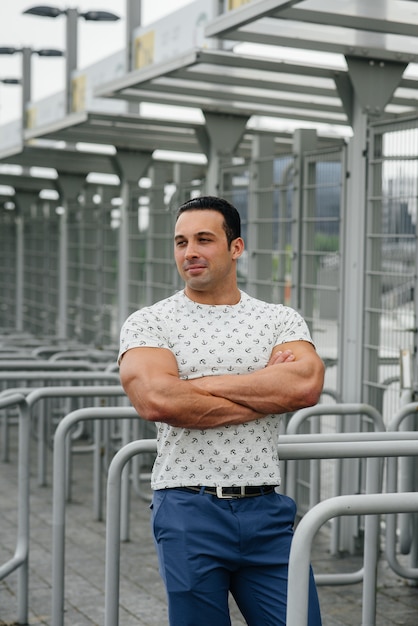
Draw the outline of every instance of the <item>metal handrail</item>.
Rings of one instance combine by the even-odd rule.
[[[328,415],[334,415],[341,418],[348,415],[365,415],[371,419],[375,427],[375,431],[385,432],[385,427],[382,415],[373,406],[362,403],[335,403],[337,404],[327,405],[320,404],[297,411],[289,421],[286,430],[286,434],[296,434],[307,420],[313,417],[317,418]],[[309,507],[309,509],[320,501],[320,478],[319,461],[310,460],[310,467],[311,485]],[[296,493],[297,471],[297,463],[294,461],[289,461],[286,466],[286,493],[297,501]],[[331,532],[330,545],[331,554],[337,554],[339,550],[341,530],[340,518],[337,518],[332,526]],[[343,459],[337,459],[335,471],[335,495],[339,494],[342,483],[342,463]],[[339,577],[343,579],[344,575]]]
[[[409,493],[405,492],[401,494],[368,494],[337,496],[324,501],[318,504],[305,514],[296,529],[292,542],[289,561],[287,615],[286,620],[287,626],[306,626],[308,613],[309,565],[313,538],[321,526],[332,517],[342,515],[375,515],[384,513],[411,512],[418,512],[418,493],[414,492]],[[363,624],[371,625],[375,624],[375,613],[365,616],[364,605],[365,595],[363,591]],[[418,454],[418,450],[414,454]]]
[[[417,534],[418,528],[417,516],[404,514],[401,519],[399,534],[397,533],[396,514],[392,514],[386,516],[386,539],[385,550],[388,563],[392,570],[400,576],[409,579],[418,579],[418,567],[416,567],[416,547],[418,540]],[[393,433],[398,432],[403,422],[409,417],[417,414],[418,410],[418,402],[412,402],[404,405],[396,414],[388,425],[388,431]],[[394,494],[398,489],[398,473],[396,459],[388,459],[387,472],[387,491]],[[411,560],[415,566],[406,567],[398,561],[396,551],[396,545],[398,541],[401,553],[405,554],[409,552],[412,554]],[[402,480],[399,489],[403,491]],[[417,462],[415,458],[410,460]]]
[[[136,411],[131,407],[114,407],[110,408],[87,408],[74,411],[63,418],[58,425],[54,437],[53,486],[53,542],[52,555],[53,559],[52,568],[52,626],[64,626],[64,590],[65,568],[65,498],[66,464],[65,452],[66,438],[73,427],[80,421],[110,419],[140,419]],[[109,473],[112,466],[113,460],[109,467]],[[118,534],[118,543],[121,538]],[[117,513],[120,515],[120,508]]]
[[[30,443],[29,429],[19,428],[19,451],[18,474],[18,499],[19,497],[17,528],[17,540],[14,555],[12,558],[0,567],[0,580],[2,580],[15,570],[18,570],[18,624],[25,624],[28,620],[28,559],[29,537],[29,514],[27,508],[20,506],[22,502],[29,503],[29,462],[28,464]],[[27,414],[27,407],[25,395],[16,393],[0,400],[0,408],[4,408],[16,405],[20,407],[20,419],[22,422]]]
[[[19,435],[18,458],[18,521],[16,547],[13,558],[0,567],[0,581],[14,571],[18,570],[18,589],[17,593],[18,605],[18,624],[26,624],[28,620],[28,563],[29,541],[30,503],[30,469],[29,465],[30,447],[30,431],[31,409],[37,401],[45,397],[86,396],[104,396],[125,395],[120,386],[112,386],[96,385],[98,386],[55,387],[46,387],[32,390],[28,395],[18,393],[8,394],[0,400],[0,409],[16,405],[19,409]]]
[[[372,493],[371,488],[376,480],[376,472],[370,471],[370,457],[377,459],[388,456],[418,455],[418,433],[397,433],[397,437],[393,439],[393,433],[382,432],[376,433],[355,433],[355,441],[350,441],[351,433],[341,433],[327,436],[325,441],[321,441],[322,435],[282,435],[279,442],[279,457],[284,460],[332,458],[367,458],[367,479],[368,499]],[[124,466],[135,454],[156,450],[152,439],[128,443],[116,453],[110,465],[108,475],[107,510],[105,606],[105,626],[118,626],[120,545],[119,517],[120,503],[120,482]],[[374,624],[376,597],[376,565],[378,557],[377,539],[379,526],[379,519],[375,516],[366,518],[365,535],[363,602],[363,624]],[[53,626],[61,626],[62,622],[53,622]],[[302,626],[299,621],[296,626]]]
[[[25,383],[34,382],[39,383],[40,386],[45,387],[50,386],[52,382],[64,382],[79,381],[81,380],[85,383],[89,382],[93,384],[99,381],[105,381],[110,384],[113,383],[119,384],[120,380],[118,374],[113,372],[100,370],[90,371],[66,371],[61,368],[60,371],[30,370],[32,371],[2,371],[0,375],[0,382],[6,382],[21,383],[22,388]],[[9,428],[8,417],[6,414],[2,422],[2,436],[1,459],[5,462],[9,461]],[[6,388],[3,393],[8,390]]]

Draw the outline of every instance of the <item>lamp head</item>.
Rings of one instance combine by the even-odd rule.
[[[65,12],[57,7],[42,5],[38,6],[32,7],[22,12],[25,14],[29,14],[38,16],[55,18]]]
[[[87,11],[79,14],[87,21],[117,21],[121,18],[115,14],[110,12],[104,11],[97,11],[93,10],[91,11]]]
[[[64,54],[61,50],[55,49],[41,49],[34,51],[41,57],[60,57],[64,56]]]
[[[7,55],[12,55],[20,50],[14,47],[0,47],[0,54]]]
[[[7,85],[16,85],[21,84],[21,80],[20,79],[12,78],[3,78],[5,79],[0,79],[0,82]]]

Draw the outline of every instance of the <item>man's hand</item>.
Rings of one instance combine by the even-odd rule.
[[[280,350],[272,353],[272,354],[267,365],[268,366],[278,364],[280,363],[291,362],[295,360],[295,356],[291,350],[287,349],[288,350],[282,351]]]

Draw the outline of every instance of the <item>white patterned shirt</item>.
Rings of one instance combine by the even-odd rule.
[[[157,347],[172,350],[177,360],[179,377],[185,380],[205,376],[228,374],[246,374],[266,367],[274,346],[296,340],[312,341],[307,325],[298,312],[284,305],[262,302],[241,291],[241,300],[236,305],[205,305],[190,300],[182,290],[172,296],[135,312],[128,317],[121,330],[119,359],[127,350],[137,347]],[[209,429],[188,429],[157,423],[157,455],[152,472],[151,485],[153,489],[188,486],[280,485],[280,472],[277,445],[280,421],[278,416],[270,415],[251,422]]]

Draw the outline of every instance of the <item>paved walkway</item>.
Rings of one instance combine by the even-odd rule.
[[[65,622],[65,626],[81,626],[104,625],[105,523],[93,520],[92,479],[92,455],[84,453],[75,457],[72,502],[67,505],[66,520]],[[164,590],[158,574],[155,553],[150,533],[148,503],[134,496],[131,513],[131,541],[121,544],[120,626],[167,626],[167,615]],[[51,569],[52,501],[51,477],[47,487],[36,486],[36,468],[32,454],[30,558],[30,592],[29,601],[31,625],[51,625]],[[418,626],[418,588],[410,585],[391,572],[382,557],[379,568],[376,623],[380,626]],[[15,548],[17,477],[16,448],[13,449],[10,463],[0,463],[0,566],[11,557]],[[319,588],[324,626],[360,626],[361,620],[362,584]],[[361,567],[361,559],[356,557],[339,559],[329,556],[327,535],[324,531],[319,534],[314,547],[313,561],[315,572],[356,571]],[[13,574],[0,583],[0,625],[14,625],[17,615],[17,573]],[[233,626],[244,626],[244,622],[236,608],[232,606]],[[51,457],[49,463],[49,477],[51,473]]]

